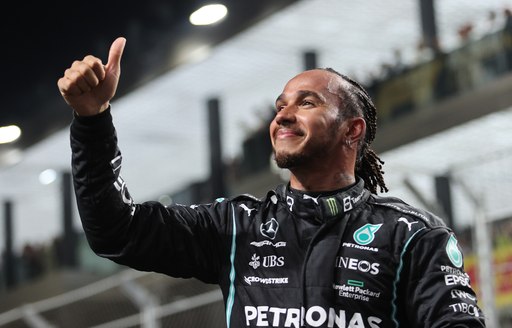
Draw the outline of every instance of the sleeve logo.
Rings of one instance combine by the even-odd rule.
[[[453,265],[458,268],[462,267],[463,261],[463,257],[461,252],[458,247],[458,242],[454,235],[451,235],[449,239],[445,249],[448,256]]]

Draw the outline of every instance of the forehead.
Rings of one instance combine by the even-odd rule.
[[[286,96],[290,96],[300,91],[312,91],[329,98],[334,96],[339,98],[339,90],[343,81],[342,78],[337,75],[327,71],[321,70],[309,70],[301,73],[291,79],[284,87],[282,95]]]
[[[339,93],[340,88],[344,80],[339,76],[328,71],[317,69],[305,71],[297,75],[287,82],[282,92],[277,99],[280,100],[288,98],[299,97],[308,94],[315,94],[324,101],[338,104],[340,100],[341,96]]]

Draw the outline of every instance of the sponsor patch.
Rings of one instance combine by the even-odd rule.
[[[269,278],[265,277],[266,278],[254,276],[244,276],[244,280],[248,285],[257,284],[266,284],[264,285],[273,284],[288,284],[288,277]]]
[[[458,242],[454,235],[451,235],[448,241],[445,249],[448,256],[453,265],[458,268],[461,268],[463,264],[463,257],[461,252],[458,246]]]
[[[306,326],[311,327],[325,327],[348,328],[364,327],[369,328],[379,328],[382,321],[379,317],[366,315],[358,312],[349,312],[344,310],[332,308],[326,308],[319,306],[312,306],[308,308],[284,308],[265,305],[259,306],[244,306],[246,327],[289,327],[298,328]]]
[[[274,243],[268,240],[265,240],[261,241],[254,241],[249,244],[256,247],[271,246],[275,248],[284,247],[286,246],[286,242],[283,241]]]
[[[368,223],[363,226],[355,231],[353,235],[353,237],[356,243],[360,245],[367,245],[371,243],[374,239],[375,237],[375,233],[379,230],[382,225],[383,224],[370,224]]]
[[[260,231],[262,235],[272,240],[276,237],[277,232],[279,228],[279,224],[275,218],[271,218],[270,221],[261,224],[260,227]]]

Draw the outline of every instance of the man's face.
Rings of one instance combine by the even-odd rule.
[[[293,168],[324,160],[335,154],[340,148],[343,142],[340,131],[339,105],[340,99],[336,93],[342,82],[341,78],[334,74],[323,70],[311,70],[299,74],[287,83],[282,93],[276,100],[276,115],[270,125],[270,135],[277,165],[282,168]]]

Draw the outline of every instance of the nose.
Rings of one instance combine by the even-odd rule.
[[[274,120],[279,125],[284,125],[289,124],[295,122],[296,118],[295,115],[296,109],[292,106],[283,106],[277,113]]]

